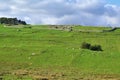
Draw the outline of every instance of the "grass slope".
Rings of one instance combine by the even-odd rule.
[[[18,28],[10,27],[4,27],[1,24],[0,29],[0,72],[10,71],[22,69],[23,70],[31,70],[35,71],[33,70],[39,68],[41,72],[41,68],[46,71],[46,69],[52,70],[50,71],[53,72],[59,72],[69,74],[69,76],[64,80],[74,80],[70,77],[77,77],[79,76],[83,73],[87,75],[88,74],[115,74],[120,75],[120,48],[119,43],[120,45],[119,39],[120,41],[120,31],[119,29],[114,32],[101,32],[101,30],[106,29],[106,30],[111,28],[98,27],[100,28],[92,27],[83,27],[78,26],[74,27],[72,32],[65,31],[59,30],[55,30],[51,29],[47,26],[43,25],[44,26],[32,26],[32,28],[22,28],[16,27]],[[103,51],[101,52],[93,51],[82,49],[80,47],[82,43],[83,42],[87,42],[92,44],[92,45],[96,44],[100,44],[102,47]],[[79,73],[71,73],[72,70],[80,72],[80,75],[77,74]],[[4,78],[7,80],[9,76],[11,80],[11,78],[7,73],[7,78],[5,74]],[[83,32],[86,30],[94,30],[91,32]],[[17,79],[17,78],[13,76],[12,78]],[[61,71],[61,69],[63,70],[65,71]],[[67,71],[68,73],[65,72]]]

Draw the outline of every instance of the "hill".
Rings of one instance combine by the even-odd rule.
[[[54,29],[50,27],[52,26],[46,25],[34,25],[30,28],[25,25],[21,28],[17,27],[18,28],[10,27],[4,27],[1,24],[0,29],[0,73],[1,79],[9,80],[13,79],[14,80],[20,79],[27,80],[39,79],[44,80],[84,80],[88,79],[93,80],[110,80],[114,79],[115,80],[120,79],[120,63],[119,65],[120,59],[120,46],[119,48],[120,41],[119,43],[120,37],[120,30],[118,29],[113,32],[101,32],[104,30],[108,30],[112,28],[108,28],[102,27],[76,26],[72,27],[72,31],[69,31],[61,29]],[[83,42],[87,42],[93,45],[97,45],[95,44],[101,45],[103,51],[94,51],[86,49],[82,49],[81,46]]]

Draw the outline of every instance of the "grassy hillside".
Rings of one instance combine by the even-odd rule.
[[[120,41],[119,43],[120,37],[120,31],[118,28],[116,31],[112,32],[102,32],[102,30],[108,30],[111,28],[97,27],[86,27],[78,26],[74,27],[72,32],[61,30],[50,29],[48,26],[44,25],[38,26],[40,25],[34,26],[31,27],[33,28],[29,28],[28,26],[20,28],[20,27],[15,28],[13,27],[4,27],[1,24],[0,29],[0,76],[6,80],[14,78],[15,79],[19,79],[19,77],[15,75],[14,76],[14,71],[17,74],[15,71],[19,70],[23,70],[22,72],[25,73],[24,70],[30,71],[37,74],[37,73],[33,71],[41,71],[38,73],[46,74],[43,72],[52,72],[49,74],[57,73],[62,74],[66,74],[66,76],[64,75],[60,77],[57,76],[55,77],[61,80],[80,80],[80,76],[84,77],[83,78],[82,80],[87,77],[88,79],[91,79],[95,77],[88,77],[88,75],[96,75],[100,74],[101,75],[105,74],[110,75],[120,75],[120,46],[119,47]],[[93,45],[98,44],[102,46],[103,51],[93,51],[85,49],[81,49],[80,47],[83,42],[87,42]],[[25,77],[26,79],[31,80],[33,77],[30,76],[34,74],[26,74]],[[23,76],[21,80],[24,80]],[[4,74],[2,76],[2,73],[6,73]],[[55,79],[50,79],[53,80]]]

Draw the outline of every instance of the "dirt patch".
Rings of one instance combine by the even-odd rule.
[[[26,76],[33,80],[120,80],[120,75],[114,74],[113,75],[109,74],[84,74],[79,71],[75,70],[68,70],[70,71],[66,70],[58,70],[58,71],[51,69],[33,69],[25,70],[19,69],[21,70],[15,70],[10,72],[9,74],[13,76],[15,76],[19,79],[26,79]],[[5,76],[3,75],[7,74],[9,73],[0,73],[1,76]],[[3,78],[4,77],[0,77],[2,80]]]
[[[49,80],[49,78],[47,77],[40,76],[38,75],[34,75],[36,76],[32,76],[33,80]]]
[[[29,74],[30,73],[26,70],[18,70],[11,72],[13,75],[23,75],[24,76]]]

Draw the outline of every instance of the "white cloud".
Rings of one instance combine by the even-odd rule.
[[[1,0],[0,3],[2,3],[0,6],[0,16],[13,17],[17,17],[20,19],[26,20],[28,23],[37,24],[75,24],[92,25],[106,25],[110,24],[113,26],[120,26],[119,22],[120,20],[120,16],[119,11],[120,13],[120,7],[115,5],[109,4],[106,2],[102,0]]]

